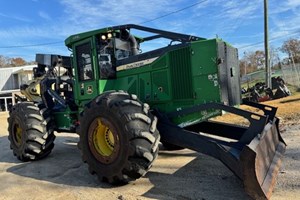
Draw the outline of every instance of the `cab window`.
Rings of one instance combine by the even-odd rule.
[[[94,71],[93,73],[92,59],[91,44],[92,43],[88,42],[77,46],[76,49],[77,68],[78,70],[78,77],[80,81],[84,81],[91,80],[94,78]]]
[[[98,54],[97,58],[98,58],[99,69],[100,73],[100,78],[103,79],[112,79],[116,78],[116,69],[113,55],[114,53],[113,42],[113,38],[109,38],[109,39],[105,37],[107,39],[103,39],[99,38],[98,43],[97,49]]]

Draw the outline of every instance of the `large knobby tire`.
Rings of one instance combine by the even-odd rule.
[[[136,95],[131,95],[122,91],[117,92],[111,91],[102,94],[87,104],[80,116],[80,129],[79,127],[80,140],[78,146],[81,151],[83,161],[87,163],[91,174],[97,174],[100,181],[107,181],[111,183],[126,183],[129,181],[137,179],[144,175],[151,167],[158,154],[158,148],[160,136],[156,128],[157,118],[150,113],[148,104],[144,104],[137,99]]]
[[[50,154],[54,146],[54,142],[55,136],[53,133],[53,124],[48,112],[46,108],[42,105],[37,105],[31,102],[22,102],[13,106],[9,113],[8,124],[8,128],[9,134],[8,138],[10,141],[10,147],[13,151],[14,154],[19,160],[24,161],[37,160],[45,157]]]

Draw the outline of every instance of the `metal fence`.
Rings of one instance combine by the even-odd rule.
[[[298,88],[300,88],[300,64],[291,64],[289,65],[282,65],[280,70],[272,71],[272,77],[276,77],[281,76],[285,82],[286,84],[294,86]],[[242,76],[241,80],[242,84],[247,83],[254,83],[260,81],[265,82],[265,71],[263,70],[255,72]]]
[[[284,65],[282,66],[282,70],[283,78],[287,84],[295,86],[299,88],[300,88],[300,64],[292,64],[288,65]]]
[[[250,83],[258,80],[263,80],[265,77],[265,72],[263,71],[258,71],[256,72],[250,73],[246,75],[243,75],[241,79],[242,84],[248,82]]]

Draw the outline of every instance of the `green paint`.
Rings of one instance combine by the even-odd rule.
[[[76,121],[76,117],[86,103],[106,91],[113,90],[123,90],[132,94],[136,94],[142,102],[148,103],[152,109],[157,109],[164,113],[167,113],[205,103],[214,102],[221,102],[221,96],[218,65],[218,43],[223,41],[216,39],[194,41],[183,47],[165,53],[152,62],[139,67],[118,71],[115,79],[104,80],[100,79],[100,73],[97,52],[97,39],[102,34],[110,30],[106,28],[98,30],[71,36],[65,40],[66,46],[73,49],[73,65],[75,74],[74,83],[74,95],[75,101],[78,106],[78,111],[71,112],[67,110],[55,114],[56,122],[60,127],[70,127]],[[80,73],[79,73],[76,59],[79,54],[76,50],[77,47],[86,43],[90,44],[91,61],[93,73],[93,79],[82,81],[78,80]],[[214,116],[220,115],[222,111],[211,110],[203,112],[196,113],[186,116],[177,117],[171,120],[179,125],[185,126],[185,125],[205,120]],[[131,67],[140,65],[141,64],[129,66]],[[67,116],[72,114],[72,118]],[[73,114],[77,112],[77,115]]]

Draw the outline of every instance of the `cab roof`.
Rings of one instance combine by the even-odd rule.
[[[124,29],[129,29],[127,30],[134,29],[139,30],[156,34],[156,35],[141,39],[145,41],[148,40],[162,37],[163,38],[167,38],[175,41],[179,41],[184,43],[187,42],[195,41],[200,40],[205,40],[205,38],[201,38],[196,36],[189,35],[178,33],[161,30],[147,27],[133,24],[125,24],[127,25],[122,25],[110,27],[103,28],[86,32],[80,33],[73,35],[69,36],[65,41],[65,45],[70,48],[71,48],[73,44],[79,41],[81,41],[87,38],[89,38],[95,35],[111,32],[118,31]]]

